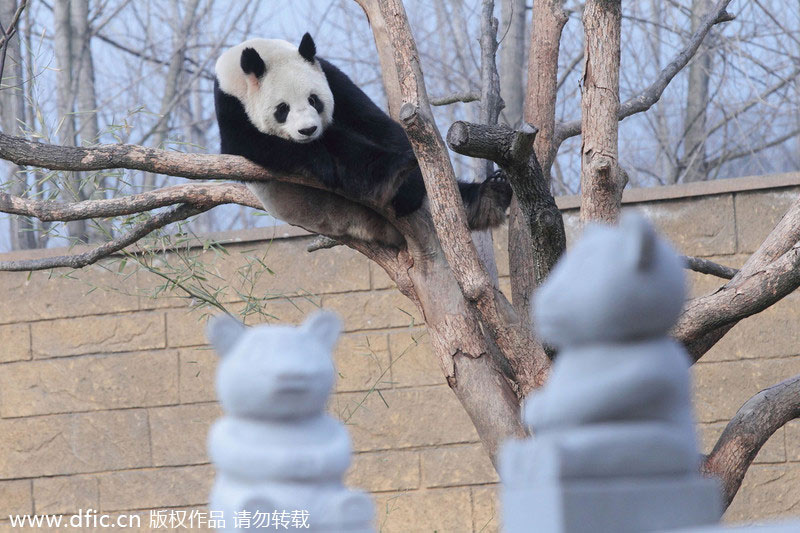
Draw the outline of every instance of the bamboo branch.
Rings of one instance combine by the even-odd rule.
[[[212,206],[203,206],[181,205],[164,213],[160,213],[137,225],[129,232],[100,246],[84,253],[73,255],[51,257],[29,260],[7,261],[0,261],[0,271],[25,271],[42,270],[61,267],[80,268],[94,263],[119,251],[145,237],[152,232],[174,222],[183,220],[211,209]]]

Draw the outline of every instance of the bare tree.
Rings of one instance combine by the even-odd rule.
[[[273,174],[236,156],[194,154],[123,144],[82,147],[39,143],[5,133],[0,134],[0,157],[15,164],[78,172],[124,169],[203,180],[225,178],[241,181],[275,180],[308,186],[332,197],[333,209],[371,208],[399,230],[407,241],[402,250],[347,238],[340,240],[380,265],[424,316],[435,354],[448,383],[471,418],[484,445],[493,458],[502,439],[525,433],[519,417],[519,402],[546,380],[550,362],[545,347],[533,336],[527,317],[530,292],[544,279],[565,246],[563,221],[551,194],[550,176],[558,149],[565,140],[582,133],[583,185],[582,220],[615,220],[625,173],[619,169],[618,120],[649,110],[696,53],[713,26],[732,19],[725,9],[731,0],[718,0],[691,32],[676,54],[643,90],[619,102],[621,1],[588,0],[583,17],[585,41],[581,121],[556,121],[560,37],[569,16],[560,0],[537,0],[532,7],[537,25],[531,36],[524,117],[527,123],[516,129],[495,123],[500,91],[492,64],[499,25],[492,19],[491,0],[482,1],[481,123],[461,121],[450,126],[446,145],[435,123],[418,50],[401,0],[356,0],[371,21],[390,111],[404,126],[418,158],[431,206],[399,219],[389,207],[327,191],[312,177]],[[735,272],[707,262],[687,261],[690,266],[720,273],[733,278],[712,294],[690,300],[674,333],[698,361],[737,321],[765,309],[800,286],[800,204],[798,200],[743,267]],[[0,270],[29,270],[90,264],[135,242],[157,228],[226,203],[257,206],[257,200],[239,183],[180,185],[122,197],[59,203],[0,193],[0,211],[47,220],[69,221],[161,211],[144,217],[127,232],[83,255],[0,263]],[[512,301],[507,300],[496,285],[469,233],[448,147],[460,154],[493,162],[506,171],[515,193],[515,217],[510,227]],[[722,478],[730,502],[755,454],[771,433],[798,414],[800,380],[792,378],[745,404],[705,462],[704,470]],[[305,229],[321,232],[310,217]]]
[[[24,88],[23,66],[19,32],[17,28],[24,3],[17,5],[16,0],[1,0],[0,5],[0,28],[2,43],[0,47],[0,76],[2,80],[0,84],[0,123],[3,131],[18,135],[22,133],[26,118],[26,106]],[[27,249],[36,247],[36,237],[32,220],[26,217],[12,217],[9,226],[9,239],[12,248]],[[18,165],[7,165],[7,182],[11,184],[9,190],[16,195],[23,195],[27,193],[28,184],[27,175]]]
[[[705,179],[705,168],[706,112],[708,105],[711,64],[711,55],[707,46],[701,45],[689,66],[685,121],[684,152],[680,166],[683,166],[684,181],[696,181]],[[711,0],[693,0],[691,8],[691,19],[692,31],[695,31],[700,21],[713,7]]]

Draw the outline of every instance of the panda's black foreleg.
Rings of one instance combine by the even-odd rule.
[[[512,197],[512,189],[503,172],[499,170],[491,174],[483,183],[467,183],[459,182],[459,187],[467,215],[469,227],[473,230],[481,230],[497,226],[505,222],[505,214]]]
[[[418,167],[410,170],[402,184],[398,189],[392,200],[392,205],[394,209],[396,216],[400,217],[405,216],[415,211],[420,208],[426,194],[426,191],[421,173]]]

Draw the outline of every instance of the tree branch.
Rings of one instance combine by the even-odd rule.
[[[27,4],[27,0],[22,0],[16,10],[7,28],[2,26],[2,21],[0,21],[0,80],[2,80],[9,41],[17,32],[17,26],[21,15]]]
[[[109,199],[92,200],[70,203],[29,199],[0,192],[0,212],[35,217],[42,221],[68,221],[129,215],[177,204],[184,204],[211,208],[217,205],[234,203],[262,210],[262,205],[246,186],[236,183],[210,183],[208,184],[190,184],[171,186],[143,193]]]
[[[164,174],[191,179],[235,179],[241,181],[263,181],[271,179],[318,188],[323,188],[319,181],[310,176],[291,176],[274,174],[240,156],[228,155],[184,153],[135,145],[118,144],[89,147],[60,146],[30,141],[19,137],[10,136],[0,132],[0,159],[5,159],[19,165],[30,165],[55,170],[84,171],[116,169],[129,169]]]
[[[583,11],[584,34],[584,65],[582,77],[581,111],[582,133],[580,154],[581,162],[580,187],[581,187],[579,220],[582,225],[588,222],[614,223],[619,215],[623,190],[626,178],[619,165],[618,135],[620,102],[619,89],[621,46],[621,0],[587,0]]]
[[[480,100],[482,96],[477,92],[465,92],[461,93],[454,93],[450,95],[438,98],[431,99],[430,103],[434,106],[444,106],[459,102],[464,103],[468,103]]]
[[[102,145],[90,148],[50,145],[0,133],[0,158],[22,165],[29,165],[56,170],[90,171],[112,169],[130,169],[193,179],[231,179],[239,181],[258,181],[273,180],[326,190],[315,177],[272,173],[240,156],[183,153],[134,145]],[[235,203],[262,209],[261,203],[240,183],[217,184],[185,185],[165,188],[125,198],[80,202],[73,204],[28,200],[18,197],[0,196],[0,211],[42,213],[52,217],[75,220],[90,216],[116,216],[186,201],[204,210],[223,203]],[[401,277],[397,272],[396,251],[385,250],[380,245],[361,242],[354,239],[342,239],[343,243],[359,251],[382,266],[393,279]],[[372,208],[393,222],[393,214],[388,212],[381,206],[336,192],[328,191],[331,195],[338,195],[350,201]]]
[[[731,0],[719,0],[710,13],[703,19],[685,47],[677,55],[662,71],[658,77],[650,86],[621,104],[619,110],[619,121],[634,114],[646,111],[658,101],[666,88],[672,80],[688,63],[695,54],[704,39],[714,25],[732,20],[734,16],[728,13],[726,9]],[[556,125],[556,146],[560,145],[565,139],[581,134],[581,119]]]
[[[757,280],[769,281],[766,273],[769,268],[772,274],[782,274],[785,283],[791,276],[791,272],[782,272],[774,266],[778,259],[791,262],[787,254],[800,242],[800,198],[794,203],[772,231],[729,283],[712,294],[691,300],[678,322],[673,331],[676,338],[684,344],[696,362],[735,325],[738,320],[761,310],[776,302],[791,291],[781,294],[765,293],[765,288],[758,285]],[[743,314],[738,306],[717,308],[713,306],[724,303],[726,298],[738,303],[751,302],[750,308],[752,312]],[[748,293],[741,287],[747,279],[757,277],[756,282],[747,286],[752,293]],[[754,298],[760,305],[752,305]]]
[[[540,128],[533,145],[537,162],[541,165],[542,179],[549,194],[551,183],[551,170],[558,148],[554,136],[555,132],[560,43],[563,29],[570,16],[564,8],[564,0],[536,0],[532,5],[532,24],[536,29],[530,33],[527,73],[527,86],[524,102],[524,122]],[[562,254],[567,244],[557,233],[564,230],[560,212],[548,204],[541,213],[548,215],[538,220],[531,217],[529,212],[524,211],[516,198],[511,204],[508,227],[508,247],[512,301],[520,316],[530,317],[531,297],[536,287],[549,272],[549,258]],[[551,245],[542,247],[542,241],[549,241]]]
[[[732,279],[738,272],[738,270],[733,268],[718,264],[709,260],[691,256],[682,256],[686,268],[693,271],[726,279]]]
[[[763,445],[774,432],[791,420],[800,417],[800,376],[795,376],[760,392],[748,400],[738,411],[728,424],[711,452],[705,459],[702,469],[704,474],[717,477],[722,481],[724,502],[725,507],[729,506],[739,488],[747,470]]]
[[[464,295],[477,309],[504,356],[511,362],[524,393],[544,382],[549,362],[540,345],[520,320],[501,292],[495,290],[490,276],[480,261],[467,227],[465,213],[458,191],[455,177],[445,146],[433,120],[416,47],[402,3],[398,0],[378,0],[374,2],[355,0],[370,14],[370,9],[377,9],[386,23],[386,33],[394,48],[396,69],[404,102],[399,115],[411,142],[420,165],[428,194],[433,221],[443,252]]]
[[[136,242],[156,230],[176,221],[184,220],[190,217],[211,209],[213,206],[181,205],[164,213],[160,213],[137,225],[128,233],[89,251],[77,255],[49,257],[38,259],[0,262],[0,271],[25,271],[40,270],[63,267],[80,268],[94,263]]]
[[[740,320],[764,310],[795,290],[800,284],[800,241],[779,258],[764,268],[754,273],[742,277],[742,271],[726,285],[710,295],[689,301],[674,331],[675,336],[690,347],[693,342],[702,340],[706,333],[724,327],[731,326]],[[697,359],[703,354],[690,349],[693,356]],[[703,345],[706,351],[711,347]]]

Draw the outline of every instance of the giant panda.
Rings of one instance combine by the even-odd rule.
[[[397,217],[404,217],[422,207],[426,193],[420,169],[404,129],[384,112],[338,68],[316,55],[316,44],[307,32],[298,47],[286,41],[270,39],[250,39],[225,51],[215,64],[215,107],[220,132],[222,153],[240,155],[273,172],[308,175],[317,179],[327,188],[351,197],[392,207]],[[403,237],[386,219],[370,209],[323,190],[275,181],[248,183],[270,214],[291,224],[334,237],[346,236],[398,246],[402,245]],[[472,230],[479,230],[502,224],[512,195],[510,185],[498,172],[493,178],[479,184],[458,183]]]

